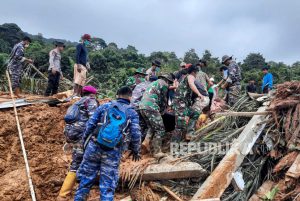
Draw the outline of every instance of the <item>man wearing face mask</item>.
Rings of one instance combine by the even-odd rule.
[[[30,42],[31,44],[31,40],[28,36],[24,37],[22,41],[14,46],[10,55],[9,61],[7,67],[11,78],[12,88],[14,92],[14,93],[18,98],[22,97],[20,95],[20,87],[22,71],[23,65],[26,63],[33,63],[33,61],[32,60],[25,57],[24,58],[24,54],[25,48],[29,47]]]
[[[81,39],[82,39],[82,42],[77,45],[76,48],[76,62],[74,66],[74,95],[79,96],[81,96],[82,87],[85,85],[87,72],[90,68],[88,61],[88,52],[86,46],[90,45],[91,41],[91,36],[88,34],[84,34]]]

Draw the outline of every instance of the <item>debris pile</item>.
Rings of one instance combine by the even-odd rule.
[[[127,152],[124,154],[120,168],[120,183],[116,196],[116,200],[177,200],[192,200],[206,199],[231,201],[246,200],[300,200],[300,192],[300,82],[288,82],[277,85],[276,92],[267,96],[255,95],[243,95],[230,110],[217,110],[218,114],[210,122],[198,129],[192,142],[200,143],[201,148],[205,148],[205,144],[209,144],[209,149],[203,149],[204,151],[180,155],[176,158],[167,158],[157,161],[146,154],[140,162],[132,162]],[[31,169],[37,200],[55,200],[69,167],[70,157],[62,149],[64,142],[63,130],[64,126],[63,117],[70,103],[61,103],[54,107],[41,103],[19,108],[18,111],[26,148]],[[9,109],[1,109],[0,114],[0,146],[0,200],[30,200],[30,196],[13,111]],[[98,199],[98,191],[96,185],[90,195],[90,200]],[[167,142],[165,146],[170,146]],[[217,149],[222,152],[215,151]]]

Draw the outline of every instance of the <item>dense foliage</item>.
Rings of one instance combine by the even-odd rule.
[[[115,42],[107,43],[103,38],[93,38],[93,42],[89,48],[89,58],[91,66],[91,70],[89,75],[94,77],[92,82],[100,88],[100,93],[104,96],[112,96],[118,86],[122,85],[128,76],[132,75],[135,69],[139,67],[150,68],[152,60],[157,59],[162,62],[162,72],[173,72],[178,69],[180,62],[184,61],[188,63],[196,63],[200,57],[208,61],[208,67],[204,70],[218,81],[220,78],[219,68],[221,67],[220,59],[213,56],[209,50],[205,50],[203,54],[199,56],[194,49],[189,49],[181,60],[174,52],[161,52],[163,51],[152,52],[149,56],[139,53],[137,49],[133,46],[129,45],[125,48],[119,48]],[[13,45],[20,41],[23,36],[28,35],[33,38],[33,42],[26,51],[26,56],[30,58],[34,59],[34,65],[42,72],[47,73],[48,63],[48,53],[54,47],[53,42],[57,41],[61,41],[65,42],[67,46],[62,56],[62,69],[65,76],[71,80],[73,76],[73,68],[75,56],[75,47],[77,43],[59,39],[45,39],[42,34],[32,35],[24,32],[15,24],[4,24],[0,26],[0,75],[3,75],[5,71],[5,63]],[[247,83],[249,79],[255,79],[260,85],[262,77],[261,69],[266,62],[262,54],[258,53],[250,53],[241,64],[243,72],[243,84]],[[271,67],[270,72],[272,72],[275,78],[275,83],[280,83],[289,80],[300,78],[300,62],[296,62],[290,66],[280,62],[278,63],[270,61],[268,63]]]

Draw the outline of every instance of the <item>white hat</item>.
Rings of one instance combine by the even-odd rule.
[[[182,66],[186,66],[186,63],[185,62],[181,62],[180,64],[181,68]]]
[[[213,77],[212,76],[209,80],[213,82],[215,81]]]

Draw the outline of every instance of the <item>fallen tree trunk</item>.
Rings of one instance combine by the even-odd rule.
[[[234,143],[229,151],[211,174],[201,186],[191,200],[196,200],[212,198],[220,198],[225,190],[229,185],[233,177],[233,174],[238,168],[242,163],[245,157],[250,151],[256,141],[260,135],[266,124],[260,124],[260,122],[266,120],[266,116],[254,115],[243,131]],[[263,112],[267,109],[265,106],[258,108],[258,112]]]

